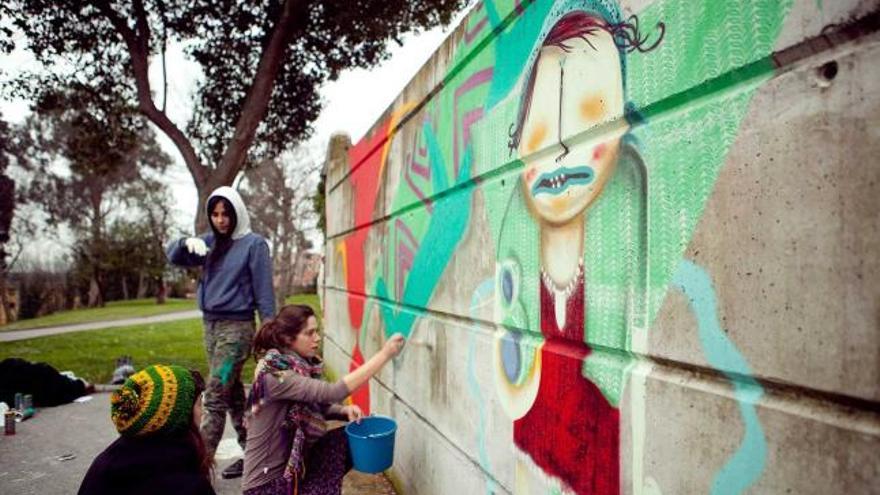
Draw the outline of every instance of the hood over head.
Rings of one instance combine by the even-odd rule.
[[[231,204],[235,212],[236,218],[236,225],[230,237],[234,240],[240,239],[251,232],[251,228],[249,216],[247,210],[241,197],[236,190],[228,186],[222,186],[213,191],[206,202],[206,212],[210,222],[210,211],[207,210],[210,199],[216,196],[224,198]]]

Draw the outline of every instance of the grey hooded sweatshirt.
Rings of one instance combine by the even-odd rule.
[[[226,198],[234,208],[237,222],[231,236],[232,244],[220,263],[204,271],[198,285],[197,300],[205,320],[228,320],[249,321],[254,318],[254,311],[258,310],[261,321],[265,321],[275,315],[275,304],[272,280],[272,265],[267,241],[259,235],[251,232],[249,215],[238,192],[225,186],[215,190],[210,197],[219,196]],[[186,237],[171,242],[166,251],[167,257],[172,264],[183,267],[204,266],[208,257],[189,253],[185,244]],[[211,250],[215,242],[215,234],[210,233],[200,236]]]

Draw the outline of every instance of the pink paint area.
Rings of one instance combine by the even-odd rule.
[[[603,143],[595,147],[592,157],[594,161],[599,161],[605,154],[607,150],[607,144]]]
[[[351,393],[351,399],[352,403],[360,407],[365,415],[370,415],[370,404],[369,383],[366,383]],[[360,367],[364,362],[364,358],[358,345],[356,344],[353,351],[352,360],[349,369],[349,373]]]
[[[382,167],[383,150],[387,143],[390,120],[383,123],[370,135],[364,138],[349,150],[349,163],[353,170],[349,180],[353,196],[355,227],[364,226],[370,221],[378,194]],[[348,302],[351,328],[355,331],[360,329],[363,317],[365,286],[365,263],[364,247],[370,228],[364,227],[354,232],[345,239],[346,251]]]

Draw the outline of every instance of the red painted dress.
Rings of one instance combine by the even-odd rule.
[[[541,353],[541,375],[537,396],[530,410],[521,418],[514,422],[514,443],[523,451],[548,475],[562,481],[569,489],[578,494],[619,494],[619,411],[608,402],[598,387],[582,375],[582,364],[592,350],[585,342],[585,304],[583,271],[579,270],[576,285],[565,305],[566,315],[564,328],[560,329],[556,321],[554,295],[540,281],[541,330],[545,340]]]

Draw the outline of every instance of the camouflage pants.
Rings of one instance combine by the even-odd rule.
[[[210,370],[205,392],[202,421],[200,428],[207,450],[211,455],[216,450],[224,430],[227,410],[237,434],[238,442],[244,449],[246,437],[246,432],[243,422],[245,403],[245,393],[241,378],[242,367],[250,355],[255,329],[254,321],[242,321],[223,320],[219,321],[204,321],[204,339]]]

